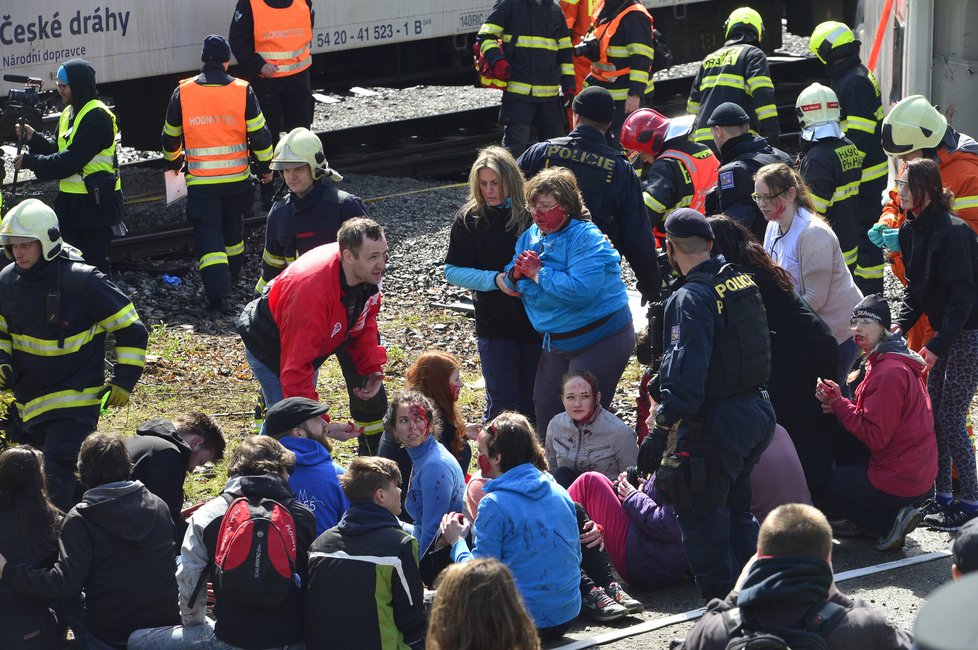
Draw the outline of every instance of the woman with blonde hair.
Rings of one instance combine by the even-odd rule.
[[[785,269],[792,278],[795,288],[809,306],[829,327],[839,346],[839,384],[845,387],[845,378],[857,356],[857,349],[849,329],[851,310],[864,298],[845,263],[838,239],[829,224],[817,212],[806,184],[796,171],[782,162],[761,167],[755,175],[755,192],[752,197],[768,223],[764,239],[764,248],[779,266]]]
[[[502,271],[512,257],[517,239],[533,223],[524,200],[524,177],[510,151],[498,146],[481,149],[469,173],[469,196],[457,214],[452,226],[444,271],[447,281],[454,285],[472,290],[478,350],[485,384],[486,400],[483,419],[489,421],[503,411],[514,410],[533,418],[533,385],[540,354],[540,338],[530,323],[518,294],[506,286]]]
[[[426,646],[430,650],[494,650],[501,647],[510,650],[539,650],[540,643],[533,621],[527,613],[510,571],[504,564],[492,557],[449,566],[440,576],[436,584],[437,591],[430,616]]]

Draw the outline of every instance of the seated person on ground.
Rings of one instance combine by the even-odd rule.
[[[353,460],[340,480],[351,505],[338,524],[316,539],[310,549],[308,587],[306,595],[305,640],[307,648],[357,648],[363,650],[382,650],[388,648],[423,648],[425,627],[422,580],[419,572],[418,545],[416,540],[401,529],[397,516],[401,513],[400,474],[395,462],[386,458],[362,457]],[[449,624],[458,627],[467,627],[468,621],[463,625],[456,619]]]
[[[487,558],[450,566],[440,575],[436,586],[437,590],[430,614],[426,650],[495,650],[501,648],[509,650],[539,650],[540,644],[533,622],[526,610],[509,569],[498,560]]]
[[[308,508],[297,501],[288,483],[288,474],[294,467],[295,455],[269,436],[248,436],[232,451],[227,466],[228,480],[221,495],[207,502],[191,516],[181,551],[181,562],[176,573],[182,626],[138,630],[129,640],[129,649],[161,650],[204,647],[259,649],[284,646],[302,642],[304,632],[303,601],[306,581],[307,551],[314,538],[315,518]],[[224,556],[250,555],[241,545],[251,544],[251,555],[261,548],[270,565],[295,567],[293,575],[285,576],[277,570],[260,571],[259,578],[250,570],[245,574],[223,560]],[[263,514],[279,524],[268,524],[267,535],[257,536],[266,528],[256,525],[251,536],[236,524],[247,521],[247,510],[264,510]],[[212,619],[206,616],[206,581],[213,580],[216,600]],[[270,542],[282,538],[285,542],[276,546]],[[294,537],[286,530],[289,525],[294,529]],[[258,567],[272,569],[265,562]]]
[[[581,601],[579,590],[581,551],[574,505],[567,493],[548,474],[543,450],[531,425],[524,416],[507,411],[494,419],[478,437],[478,462],[484,476],[492,479],[485,486],[486,496],[480,501],[474,525],[457,512],[450,513],[442,520],[442,532],[445,542],[451,546],[452,560],[463,563],[473,558],[494,557],[509,567],[542,639],[547,640],[560,637],[580,611]],[[470,550],[464,539],[472,527],[476,545]],[[538,531],[533,535],[523,535],[524,530]]]
[[[178,418],[175,422],[164,419],[150,420],[138,426],[135,435],[124,440],[132,462],[131,477],[143,483],[149,491],[162,499],[169,509],[174,526],[175,551],[178,555],[187,526],[182,514],[184,499],[183,486],[188,473],[209,462],[222,460],[225,447],[225,439],[222,431],[214,419],[201,412],[194,412]]]
[[[552,475],[559,484],[566,488],[581,474],[588,471],[598,472],[613,480],[628,467],[636,464],[638,451],[636,435],[634,431],[600,404],[601,396],[595,376],[590,371],[577,369],[566,373],[561,381],[564,412],[557,414],[548,424],[546,438],[546,459]]]
[[[772,511],[760,529],[756,555],[745,567],[734,588],[724,600],[715,599],[710,602],[704,615],[694,626],[683,642],[672,646],[684,650],[724,650],[732,636],[726,625],[738,608],[745,632],[764,632],[780,628],[805,629],[807,620],[813,622],[818,613],[833,616],[831,629],[820,628],[829,650],[909,650],[913,644],[910,635],[888,622],[882,614],[861,600],[853,601],[839,591],[834,583],[831,562],[832,530],[824,515],[814,507],[801,504],[785,504]],[[839,620],[833,617],[841,612],[837,608],[824,609],[828,603],[841,607],[843,614]]]
[[[76,638],[97,647],[126,648],[130,633],[141,628],[173,624],[178,621],[177,587],[173,569],[173,527],[166,504],[138,482],[130,480],[130,459],[122,439],[116,435],[93,433],[85,439],[79,452],[78,475],[80,484],[86,488],[82,501],[71,509],[65,517],[59,539],[60,553],[52,569],[44,569],[22,564],[10,564],[0,555],[0,588],[9,588],[21,595],[55,601],[73,600],[84,591],[85,610],[84,621],[70,622]]]
[[[265,432],[278,440],[287,449],[296,455],[296,465],[289,478],[289,483],[297,501],[308,507],[316,516],[316,535],[321,534],[336,524],[349,505],[337,479],[337,469],[330,454],[331,446],[326,436],[345,440],[356,436],[358,432],[352,423],[332,423],[326,414],[330,407],[314,400],[303,397],[289,397],[269,408],[265,421]]]

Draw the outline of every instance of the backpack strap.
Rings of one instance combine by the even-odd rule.
[[[742,631],[743,623],[741,611],[739,607],[735,607],[722,613],[721,618],[724,625],[727,636],[731,637],[736,636]]]
[[[212,577],[214,569],[214,563],[211,559],[202,571],[188,602],[188,607],[193,607],[201,590],[206,583],[208,579]],[[228,507],[232,504],[236,497],[224,491],[221,495],[227,503]]]
[[[834,630],[846,615],[850,609],[829,600],[827,600],[811,608],[806,615],[804,621],[806,629],[817,633],[824,638]]]

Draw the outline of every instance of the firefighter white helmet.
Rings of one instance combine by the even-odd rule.
[[[309,166],[314,179],[319,179],[325,176],[336,182],[342,181],[342,176],[330,168],[325,157],[322,143],[317,135],[305,127],[299,127],[289,132],[276,146],[270,166],[271,170],[283,170],[305,165]]]
[[[35,240],[40,242],[44,259],[49,261],[55,258],[63,249],[63,243],[59,229],[57,216],[54,210],[38,199],[26,199],[10,210],[0,225],[0,245],[4,246],[5,254],[13,260],[9,245]]]
[[[799,95],[796,102],[796,115],[802,128],[802,138],[806,140],[817,140],[827,137],[841,138],[843,135],[840,123],[841,112],[837,95],[831,88],[815,82],[803,90]]]
[[[937,149],[947,131],[947,120],[923,95],[913,95],[902,100],[894,106],[884,119],[881,133],[883,148],[890,156],[901,156],[911,152],[926,149]]]

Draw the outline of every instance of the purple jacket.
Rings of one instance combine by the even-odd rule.
[[[631,521],[626,536],[626,558],[629,583],[640,589],[651,589],[664,587],[683,580],[689,572],[689,563],[683,546],[681,530],[672,507],[659,504],[653,477],[623,502],[623,506]]]

